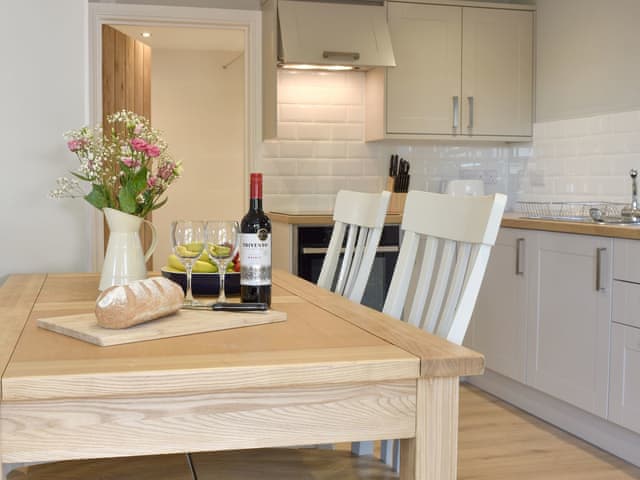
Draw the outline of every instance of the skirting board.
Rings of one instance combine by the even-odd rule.
[[[486,369],[484,375],[464,378],[467,382],[537,417],[635,465],[640,467],[640,435],[548,395],[530,387]]]

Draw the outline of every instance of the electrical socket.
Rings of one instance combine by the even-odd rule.
[[[485,185],[496,185],[498,182],[498,171],[494,169],[489,169],[483,171],[482,179]]]

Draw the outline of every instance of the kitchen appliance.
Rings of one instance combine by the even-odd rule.
[[[360,2],[269,0],[270,6],[263,5],[263,9],[275,7],[276,13],[278,66],[289,68],[304,68],[367,69],[375,67],[396,66],[386,17],[386,9],[383,1],[368,1]]]
[[[362,300],[362,304],[381,311],[386,297],[398,256],[400,236],[400,225],[386,225],[383,229],[368,283]],[[294,258],[293,273],[314,283],[317,282],[328,247],[333,228],[332,226],[311,226],[299,225],[294,232]]]

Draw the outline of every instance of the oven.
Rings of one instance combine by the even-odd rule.
[[[363,297],[362,304],[381,311],[387,294],[399,252],[400,229],[399,225],[386,225],[383,230],[367,285]],[[319,276],[332,233],[333,226],[314,226],[298,225],[294,231],[294,255],[293,270],[295,274],[316,284]]]

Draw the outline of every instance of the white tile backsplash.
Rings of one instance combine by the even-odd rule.
[[[487,193],[499,191],[509,193],[510,205],[526,183],[523,179],[527,162],[531,155],[531,146],[527,144],[488,144],[462,145],[427,142],[421,143],[397,142],[364,143],[365,108],[364,103],[365,74],[361,72],[299,72],[282,70],[278,72],[279,104],[278,140],[264,142],[260,161],[265,177],[265,209],[331,210],[336,195],[340,188],[372,192],[380,191],[385,187],[390,155],[396,153],[411,162],[411,189],[441,191],[449,180],[460,178],[479,178],[484,180]],[[602,127],[586,120],[584,128],[587,135],[589,129]],[[553,136],[545,140],[553,156]],[[576,150],[577,141],[571,138],[566,141]],[[545,125],[536,125],[536,131],[546,131]]]
[[[522,200],[575,201],[602,200],[606,201],[629,202],[631,191],[629,176],[629,170],[633,168],[640,169],[640,111],[629,111],[583,118],[541,123],[534,125],[534,136],[532,156],[528,162],[522,178],[523,188],[521,195]]]

